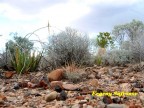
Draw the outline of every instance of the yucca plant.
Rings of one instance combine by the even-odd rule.
[[[12,60],[11,61],[12,65],[18,74],[20,74],[31,71],[35,71],[37,68],[39,64],[40,60],[42,56],[42,53],[41,53],[37,55],[36,56],[34,51],[32,55],[31,54],[31,53],[27,51],[22,51],[17,47],[16,47],[15,51],[12,55],[11,53],[12,57]]]
[[[112,37],[111,38],[110,33],[106,32],[100,32],[96,39],[97,46],[99,46],[99,48],[97,56],[101,56],[100,57],[106,53],[106,49],[110,44],[112,48],[114,44]]]
[[[110,33],[106,32],[104,32],[102,33],[101,31],[96,39],[97,44],[100,48],[104,48],[108,47],[109,43],[111,45],[113,45],[113,41],[111,35],[110,37]]]

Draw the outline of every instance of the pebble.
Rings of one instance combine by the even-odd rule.
[[[107,108],[125,108],[127,107],[123,104],[111,104],[107,105]]]
[[[60,93],[60,100],[61,100],[65,101],[67,98],[67,94],[63,89]]]
[[[78,103],[81,104],[87,103],[87,100],[82,100]]]
[[[51,92],[50,94],[46,95],[45,100],[48,102],[55,100],[57,98],[58,94],[56,91]]]

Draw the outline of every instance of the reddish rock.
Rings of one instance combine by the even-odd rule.
[[[0,99],[2,100],[6,100],[8,99],[4,96],[6,95],[0,94]]]
[[[16,73],[8,71],[6,72],[5,73],[5,77],[8,78],[12,78],[12,76]]]
[[[44,89],[48,89],[46,88],[50,87],[49,81],[47,77],[43,76],[40,80],[38,86],[39,87],[43,87]]]
[[[63,84],[63,88],[66,90],[75,90],[80,88],[80,86],[79,85],[67,84]]]
[[[106,104],[110,104],[114,102],[112,100],[111,97],[105,96],[103,98],[103,102]]]
[[[84,97],[82,96],[76,96],[75,99],[82,100],[84,100]]]
[[[27,83],[28,88],[35,88],[36,86],[37,85],[30,82]]]
[[[48,77],[49,81],[58,81],[62,80],[64,72],[64,69],[57,69],[55,70],[54,70],[48,74]]]
[[[61,87],[63,90],[63,85],[62,87],[63,83],[62,81],[52,81],[50,84],[51,88],[53,89],[57,86]]]

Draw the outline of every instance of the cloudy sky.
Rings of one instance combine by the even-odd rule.
[[[11,32],[18,32],[21,36],[25,36],[28,33],[32,32],[37,29],[41,27],[47,26],[48,22],[48,20],[51,26],[51,34],[60,30],[64,30],[65,27],[71,27],[80,30],[80,31],[92,34],[104,31],[109,31],[110,33],[114,25],[123,24],[129,22],[133,19],[137,19],[143,21],[144,19],[144,12],[143,14],[144,6],[144,0],[0,0],[0,36],[1,34],[0,39],[1,47],[4,48],[5,44],[1,44],[7,41],[11,38],[10,33]],[[41,40],[45,41],[46,40],[48,35],[49,35],[47,28],[40,30],[39,31],[35,33],[38,34]],[[38,38],[33,36],[33,40]]]

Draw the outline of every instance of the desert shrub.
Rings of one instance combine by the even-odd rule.
[[[49,37],[49,41],[46,49],[47,49],[48,58],[49,64],[52,64],[55,68],[59,66],[66,65],[67,63],[72,64],[70,63],[74,62],[79,65],[80,63],[80,65],[84,64],[88,64],[89,58],[90,58],[89,47],[89,40],[87,36],[83,34],[78,32],[77,30],[69,28],[66,28],[66,30],[62,32],[57,35],[54,35]]]
[[[136,20],[132,20],[132,22],[121,25],[119,25],[115,26],[112,32],[115,38],[115,39],[119,45],[121,49],[129,50],[133,59],[133,62],[136,62],[134,63],[144,61],[144,42],[143,44],[144,36],[144,25],[142,21]]]
[[[126,50],[113,50],[106,53],[106,54],[102,56],[102,60],[104,65],[106,61],[107,62],[108,62],[109,65],[123,65],[131,62],[132,58],[131,52]]]
[[[121,49],[124,49],[130,52],[133,59],[133,62],[136,63],[143,61],[144,61],[144,45],[143,41],[144,39],[143,35],[137,38],[134,38],[136,39],[132,41],[134,42],[128,41],[124,41],[121,46]]]
[[[3,52],[1,53],[0,54],[0,67],[4,67],[6,64],[6,54],[7,53]]]
[[[5,70],[14,70],[13,66],[11,64],[11,60],[10,53],[6,51],[0,54],[0,68],[4,69]]]
[[[42,56],[41,60],[40,61],[38,70],[46,71],[50,71],[49,72],[55,69],[52,67],[54,65],[49,63],[52,63],[48,61],[48,56]]]

